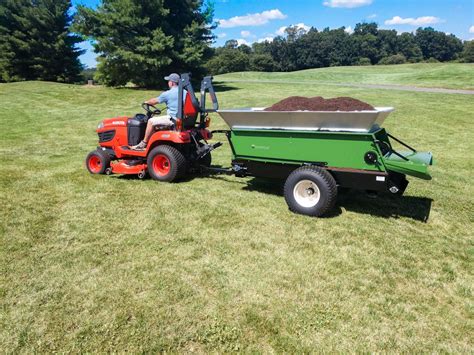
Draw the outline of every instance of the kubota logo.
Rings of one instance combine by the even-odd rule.
[[[114,121],[113,120],[112,125],[125,125],[127,124],[123,121]]]

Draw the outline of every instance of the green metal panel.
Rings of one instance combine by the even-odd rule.
[[[324,163],[330,167],[385,171],[384,166],[379,156],[380,163],[375,165],[365,163],[364,154],[369,151],[373,151],[380,155],[379,150],[374,142],[374,133],[339,132],[303,131],[257,130],[237,130],[233,129],[230,137],[235,153],[234,158],[248,159],[260,161],[301,164],[302,163]]]
[[[432,179],[428,171],[428,167],[433,164],[433,158],[431,153],[427,152],[398,152],[403,156],[409,160],[407,161],[398,156],[393,153],[383,158],[384,163],[387,169],[400,173],[417,177],[423,179],[428,180]]]

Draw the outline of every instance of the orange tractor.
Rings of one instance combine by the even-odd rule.
[[[98,126],[97,131],[100,143],[97,149],[89,153],[86,159],[86,167],[91,174],[134,174],[143,179],[148,172],[153,179],[171,182],[184,176],[188,172],[195,171],[203,167],[209,167],[211,163],[211,151],[222,143],[208,144],[208,140],[212,137],[212,133],[208,130],[210,119],[207,113],[214,112],[218,109],[218,104],[212,83],[212,76],[204,77],[201,83],[201,98],[200,103],[196,97],[190,81],[190,74],[182,74],[179,84],[178,114],[173,126],[155,126],[155,131],[151,137],[145,150],[133,150],[129,147],[138,144],[144,137],[147,121],[152,117],[161,113],[160,109],[152,105],[142,104],[145,114],[139,113],[132,117],[118,117],[105,119]],[[209,92],[213,105],[213,109],[206,109],[206,96]],[[183,101],[183,90],[188,91]]]

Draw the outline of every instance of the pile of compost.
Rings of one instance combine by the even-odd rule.
[[[349,97],[340,97],[328,99],[319,96],[311,98],[298,96],[293,96],[282,100],[269,107],[265,108],[265,111],[296,111],[300,110],[315,111],[351,111],[374,110],[374,107],[362,101]]]

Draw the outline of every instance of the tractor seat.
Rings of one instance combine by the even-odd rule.
[[[183,106],[183,114],[184,118],[183,123],[183,128],[186,129],[194,128],[195,126],[196,120],[200,111],[199,103],[195,97],[191,96],[190,92],[188,91],[186,95],[185,101]]]
[[[183,128],[186,129],[194,128],[198,115],[200,111],[199,103],[194,97],[194,101],[191,95],[188,90],[186,95],[183,107],[183,114],[184,118],[183,123]],[[171,125],[153,125],[155,131],[164,130],[176,130],[175,123]]]

